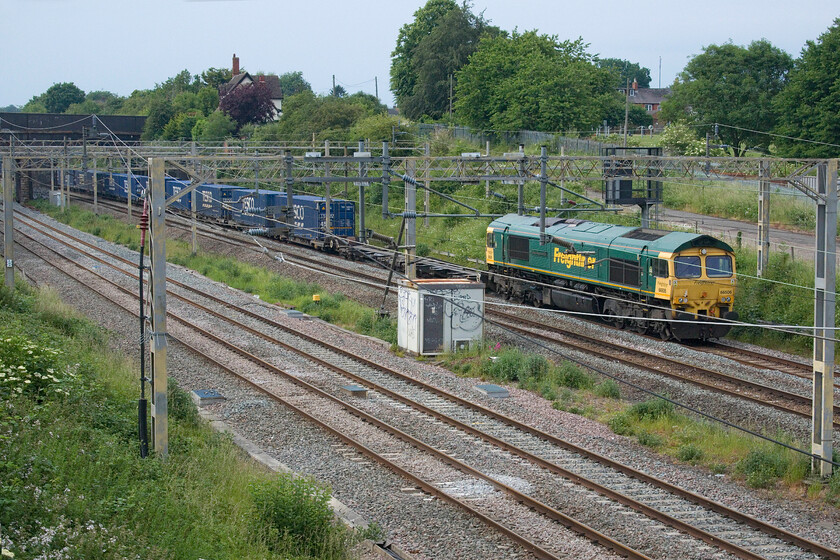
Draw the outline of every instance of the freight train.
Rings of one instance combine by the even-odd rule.
[[[287,225],[286,208],[288,201],[285,192],[219,184],[205,183],[174,201],[168,208],[175,212],[186,214],[191,212],[192,196],[196,196],[196,213],[200,219],[300,243],[320,249],[344,249],[355,236],[355,202],[334,198],[330,200],[330,220],[327,228],[327,201],[323,197],[295,194],[292,198],[292,223]],[[99,172],[95,174],[98,194],[104,197],[125,201],[129,193],[133,201],[140,201],[149,183],[149,176]],[[87,180],[83,180],[83,173],[79,171],[69,171],[69,186],[74,190],[91,194],[94,177],[93,171],[88,171]],[[189,181],[167,177],[165,181],[165,195],[167,199],[190,185]]]
[[[604,316],[607,321],[619,327],[681,341],[722,337],[730,330],[730,324],[739,317],[733,310],[736,283],[734,255],[731,246],[710,236],[606,224],[577,219],[551,218],[546,220],[542,244],[539,219],[533,217],[510,214],[492,221],[486,231],[486,260],[488,267],[487,288],[521,302]]]
[[[711,236],[613,225],[568,218],[547,218],[544,243],[541,243],[539,221],[536,217],[510,214],[493,221],[486,230],[486,273],[480,275],[488,289],[519,302],[601,316],[618,327],[680,341],[699,340],[723,337],[738,316],[733,310],[736,282],[734,253],[729,245]],[[172,204],[173,211],[187,213],[191,208],[192,196],[196,196],[197,213],[202,219],[324,249],[334,249],[351,258],[372,258],[390,266],[391,254],[355,242],[355,202],[338,199],[330,200],[330,225],[327,229],[325,198],[308,195],[293,195],[292,224],[285,224],[287,199],[285,192],[204,183]],[[148,176],[129,175],[98,173],[98,192],[104,196],[124,200],[129,191],[133,200],[140,200],[148,184]],[[470,275],[459,267],[433,260],[418,262],[418,276],[443,277]],[[189,185],[187,181],[167,178],[165,188],[167,199]],[[80,172],[70,172],[70,186],[83,191],[91,189],[92,180],[82,181]]]

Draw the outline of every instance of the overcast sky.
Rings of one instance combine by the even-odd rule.
[[[390,55],[400,28],[426,0],[97,0],[0,0],[3,28],[0,46],[0,106],[23,104],[57,82],[73,82],[84,91],[107,90],[127,97],[134,89],[148,89],[187,68],[193,75],[209,67],[230,67],[233,52],[237,54],[244,69],[280,74],[300,70],[318,94],[329,92],[333,76],[350,94],[360,90],[374,94],[377,77],[380,98],[391,106],[394,101],[389,89]],[[764,37],[796,58],[807,40],[816,40],[840,14],[838,0],[731,0],[693,1],[667,0],[629,1],[474,0],[472,9],[503,29],[536,30],[565,39],[583,38],[590,46],[590,52],[605,57],[628,59],[650,69],[653,87],[670,85],[689,59],[707,45],[727,42],[744,45]]]

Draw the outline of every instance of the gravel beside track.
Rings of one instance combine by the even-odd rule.
[[[370,519],[378,521],[405,549],[419,551],[419,557],[444,558],[517,558],[524,553],[479,523],[419,492],[401,489],[399,478],[358,456],[253,391],[237,383],[173,344],[169,352],[169,369],[184,389],[216,389],[227,397],[227,401],[210,407],[216,414],[286,464],[330,481],[337,497]],[[484,400],[486,406],[596,451],[806,537],[837,548],[840,541],[836,527],[837,511],[813,512],[814,505],[786,497],[748,491],[724,477],[713,476],[702,470],[674,464],[582,417],[553,410],[545,400],[511,387],[511,398],[505,401]],[[461,379],[427,362],[400,359],[389,352],[385,345],[329,326],[317,320],[302,321],[288,318],[276,308],[172,265],[168,269],[174,280],[200,284],[205,291],[249,304],[249,308],[295,326],[299,330],[323,337],[326,332],[333,343],[432,383],[470,400],[479,401],[483,399],[474,389],[477,380]],[[114,343],[125,351],[136,355],[136,319],[85,291],[77,284],[21,253],[17,260],[30,277],[55,283],[67,301],[124,336],[115,336]],[[666,550],[681,557],[710,557],[706,549],[695,549],[697,542],[664,531],[653,533],[638,527],[638,540],[659,539]],[[230,254],[259,265],[279,269],[331,289],[323,275],[277,263],[248,251],[231,247]],[[633,530],[625,516],[617,516],[589,496],[574,504],[560,487],[553,494],[563,507],[584,509],[597,517],[614,517],[616,523]],[[298,376],[322,383],[331,383],[328,375],[303,365],[282,351],[277,351],[273,361],[287,369],[297,369]],[[574,557],[604,557],[606,551],[572,535],[569,541],[580,540],[565,552]],[[459,478],[445,481],[454,492],[482,494],[482,487]],[[132,261],[137,257],[128,250],[95,240]],[[511,483],[528,484],[523,478],[540,476],[537,471]],[[174,322],[170,322],[170,332],[180,337]],[[676,345],[667,345],[663,352],[673,352]],[[754,418],[758,411],[747,411],[744,416]],[[373,399],[364,406],[382,406]],[[346,291],[347,281],[335,280]],[[447,430],[442,427],[439,437],[445,439]],[[475,446],[473,452],[480,454],[481,446]],[[684,399],[700,398],[689,393]],[[75,236],[96,239],[74,232]],[[411,417],[403,417],[407,426]]]

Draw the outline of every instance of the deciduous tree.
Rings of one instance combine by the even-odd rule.
[[[85,101],[85,93],[73,83],[57,83],[50,87],[41,97],[41,101],[49,113],[63,113],[72,104],[77,103],[81,103]]]
[[[635,80],[640,88],[646,88],[650,87],[651,78],[649,69],[645,67],[641,67],[638,63],[632,63],[626,60],[614,58],[600,58],[596,60],[599,67],[608,69],[614,71],[617,75],[617,79],[615,83],[615,88],[625,88],[628,82],[631,84]]]
[[[484,37],[467,64],[458,72],[455,105],[458,120],[475,127],[499,130],[519,130],[524,129],[550,131],[588,130],[599,124],[610,107],[620,103],[619,96],[613,86],[611,73],[594,65],[583,39],[560,42],[555,36],[541,35],[534,30],[522,34],[515,32],[510,36]]]
[[[734,155],[741,156],[747,148],[756,147],[767,148],[773,139],[767,134],[774,129],[776,120],[772,100],[785,86],[793,61],[789,55],[765,40],[752,42],[747,48],[730,43],[709,46],[699,55],[690,60],[674,85],[670,96],[663,102],[660,120],[683,120],[696,125],[700,134],[714,131],[714,123],[720,123],[719,136],[722,143],[729,145]]]
[[[390,74],[390,85],[398,106],[401,106],[404,100],[413,94],[416,82],[415,63],[414,65],[415,50],[422,39],[430,33],[440,22],[447,13],[458,8],[456,0],[428,0],[425,5],[414,13],[414,20],[410,23],[403,25],[399,32],[396,46],[392,54],[392,60]]]
[[[829,29],[815,41],[808,41],[790,74],[788,86],[776,97],[774,105],[778,115],[776,132],[789,138],[776,138],[775,142],[780,154],[789,157],[837,158],[840,153],[840,102],[840,18],[837,18]],[[804,142],[796,139],[805,139],[813,142]]]
[[[301,71],[296,71],[294,72],[288,72],[279,76],[279,80],[284,97],[288,97],[304,91],[312,91],[311,85],[304,79]]]
[[[271,121],[275,115],[275,110],[268,87],[263,83],[257,82],[239,86],[222,97],[220,101],[220,109],[234,120],[240,126],[249,123],[263,123]]]
[[[205,119],[199,119],[194,126],[191,132],[193,140],[211,141],[222,140],[234,134],[237,128],[236,122],[228,116],[220,111],[213,112]]]
[[[450,86],[452,77],[468,60],[477,47],[480,37],[486,33],[498,36],[499,28],[488,26],[482,17],[473,15],[467,7],[463,5],[445,14],[431,32],[420,40],[414,52],[413,64],[415,84],[411,94],[405,97],[399,104],[401,110],[407,117],[417,120],[424,116],[439,119],[448,112],[450,99]]]

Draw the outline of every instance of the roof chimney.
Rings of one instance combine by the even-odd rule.
[[[635,90],[638,90],[638,84],[636,78],[634,78],[634,80],[632,84],[632,88]]]
[[[232,73],[234,77],[240,73],[239,63],[239,59],[234,52],[232,59]]]
[[[264,75],[260,75],[259,78],[259,82],[264,84],[265,82],[265,77]]]

